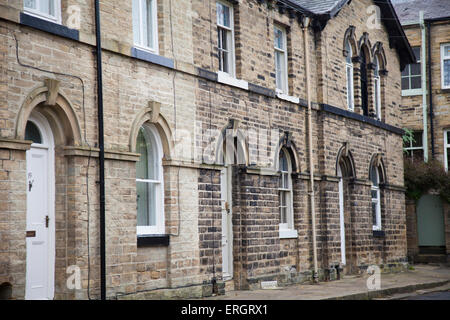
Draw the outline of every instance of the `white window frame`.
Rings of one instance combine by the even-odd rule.
[[[351,45],[347,40],[348,50],[349,48],[346,59],[346,76],[347,96],[347,104],[348,110],[353,111],[354,111],[354,68],[353,63],[348,61],[347,60],[348,59],[351,61],[353,54]],[[350,81],[350,87],[349,84],[349,79]]]
[[[450,55],[446,56],[444,54],[444,49],[446,46],[450,46],[450,43],[444,43],[442,44],[441,45],[441,55],[440,53],[441,59],[441,89],[450,89],[450,84],[446,86],[444,84],[444,61],[450,60]],[[450,70],[449,71],[450,73]]]
[[[274,24],[274,38],[275,64],[276,86],[276,92],[279,93],[288,95],[289,91],[288,78],[288,67],[287,36],[286,28],[285,28],[277,24]],[[281,79],[279,79],[278,74],[278,70],[276,60],[276,53],[282,54],[283,63],[284,63],[283,67],[281,71]],[[275,31],[277,30],[281,31],[282,34],[283,48],[280,48],[275,45]]]
[[[157,129],[153,124],[144,124],[145,140],[149,139],[149,134],[153,135],[156,144],[153,148],[153,150],[156,154],[155,159],[157,160],[156,164],[158,175],[158,179],[154,180],[148,179],[136,179],[136,182],[147,183],[151,183],[155,185],[156,200],[155,204],[156,222],[156,226],[137,226],[137,235],[144,235],[165,234],[165,226],[164,203],[164,178],[162,162],[163,154],[163,149],[162,145],[161,138]],[[149,166],[152,164],[148,164]]]
[[[157,0],[131,0],[139,2],[139,32],[140,38],[138,43],[134,42],[134,34],[133,37],[134,47],[146,51],[156,54],[159,54],[158,31],[157,8]],[[153,36],[152,35],[153,43],[151,47],[144,45],[144,34],[147,34],[150,30],[144,30],[143,20],[144,14],[141,9],[143,1],[151,1],[152,11],[152,24],[151,29]],[[135,27],[133,25],[133,33]],[[134,24],[134,21],[131,22]],[[148,29],[150,29],[148,25]]]
[[[420,77],[421,78],[420,85],[421,83],[421,88],[410,89],[403,89],[402,87],[402,96],[407,96],[422,95],[424,91],[424,88],[422,88],[422,73],[420,73]],[[409,87],[411,88],[411,74],[410,67],[411,69],[411,64],[409,64],[404,67],[409,69],[409,72],[407,76],[402,76],[401,74],[401,81],[404,77],[409,79]],[[417,62],[421,67],[422,62],[422,56],[421,58],[422,51],[420,46],[416,46],[413,48],[419,48],[419,56]],[[414,77],[418,77],[419,75],[415,75]]]
[[[227,54],[228,55],[229,67],[228,65],[229,72],[226,72],[220,69],[220,53],[221,49],[219,47],[219,43],[217,43],[219,63],[219,72],[230,76],[231,77],[235,78],[236,73],[235,58],[234,21],[234,9],[233,5],[227,2],[223,1],[216,1],[216,11],[217,9],[217,4],[220,4],[229,8],[230,16],[230,27],[225,26],[219,23],[217,12],[216,14],[217,34],[218,40],[219,31],[220,29],[224,30],[227,34],[227,41],[230,48]]]
[[[424,154],[423,139],[423,138],[422,139],[422,146],[418,147],[413,145],[414,142],[412,141],[409,142],[409,146],[407,147],[403,147],[404,151],[412,151],[412,158],[414,158],[414,150],[422,150],[422,154]],[[421,132],[420,130],[413,130],[413,132]],[[423,130],[422,132],[422,137],[423,137]],[[408,157],[410,156],[408,153]]]
[[[376,224],[373,224],[373,231],[377,231],[382,229],[381,222],[381,197],[379,185],[380,181],[379,172],[379,168],[375,166],[376,177],[378,186],[373,185],[372,180],[371,183],[371,204],[376,203]],[[376,198],[372,198],[372,191],[376,191]],[[372,206],[371,209],[371,219],[373,222],[373,217]],[[372,169],[371,167],[371,171],[372,173]]]
[[[379,65],[379,61],[377,56],[375,56],[375,60],[374,81],[374,103],[375,107],[376,117],[379,120],[381,120],[381,91],[380,78],[379,69],[380,71]]]
[[[280,164],[278,162],[278,168],[280,176],[279,197],[280,197],[280,215],[279,234],[280,238],[295,238],[298,236],[298,232],[294,228],[293,194],[292,173],[292,160],[288,152],[283,148],[279,152],[283,152],[287,160],[288,167],[288,171],[281,171]],[[286,208],[286,223],[281,223],[281,209],[284,207]],[[287,188],[283,186],[287,178]],[[284,206],[281,205],[282,203],[282,198],[284,198]]]
[[[54,5],[55,15],[53,16],[42,12],[38,9],[34,9],[26,7],[25,8],[25,3],[24,1],[23,7],[26,14],[49,21],[54,23],[61,24],[61,0],[51,0],[49,1],[53,1]],[[36,2],[36,8],[37,8],[41,7],[39,5],[41,0],[35,0]]]
[[[448,137],[450,134],[450,129],[444,131],[444,166],[447,173],[449,169],[450,169],[448,165],[449,160],[450,156],[450,141],[448,138]]]

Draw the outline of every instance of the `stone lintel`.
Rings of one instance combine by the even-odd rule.
[[[32,141],[27,140],[23,140],[11,139],[0,138],[0,149],[18,150],[25,151],[30,149],[31,147]]]

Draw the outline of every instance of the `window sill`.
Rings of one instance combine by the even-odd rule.
[[[385,237],[385,232],[382,230],[373,230],[373,236],[376,237],[380,238]]]
[[[79,31],[75,29],[71,29],[58,23],[52,22],[46,19],[32,15],[28,13],[20,12],[20,24],[37,29],[46,32],[66,38],[74,40],[79,41]]]
[[[297,230],[279,230],[279,235],[280,239],[294,239],[298,237],[298,233]]]
[[[166,234],[162,235],[138,235],[137,238],[137,245],[138,247],[159,246],[169,246],[170,242],[170,236]]]
[[[299,98],[294,96],[290,96],[281,92],[278,91],[276,94],[276,95],[279,99],[294,103],[294,104],[298,104],[300,101],[300,99]]]
[[[408,90],[402,90],[402,96],[414,96],[423,95],[423,93],[424,93],[422,89],[412,89]]]
[[[227,73],[219,71],[217,74],[218,74],[218,79],[216,80],[220,83],[228,84],[228,85],[240,88],[246,90],[248,90],[248,82],[244,80],[237,79],[233,77]]]
[[[159,55],[136,47],[131,48],[131,56],[137,59],[145,61],[162,66],[173,69],[174,67],[174,60]]]

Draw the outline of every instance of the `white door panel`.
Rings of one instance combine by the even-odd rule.
[[[223,276],[225,280],[231,279],[233,274],[233,270],[232,235],[232,219],[231,186],[231,168],[227,167],[221,171],[221,192],[222,214],[222,260]]]
[[[26,224],[27,228],[26,249],[26,290],[25,299],[38,300],[53,299],[54,285],[54,198],[53,138],[49,135],[50,129],[45,125],[39,124],[40,121],[33,122],[38,126],[42,136],[42,144],[32,144],[31,149],[26,152],[27,176],[27,219]]]

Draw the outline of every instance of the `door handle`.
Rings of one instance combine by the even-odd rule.
[[[49,221],[50,219],[48,215],[47,214],[45,220],[46,228],[50,227],[49,226]]]
[[[226,201],[225,204],[225,209],[227,213],[230,213],[230,209],[229,202]]]

